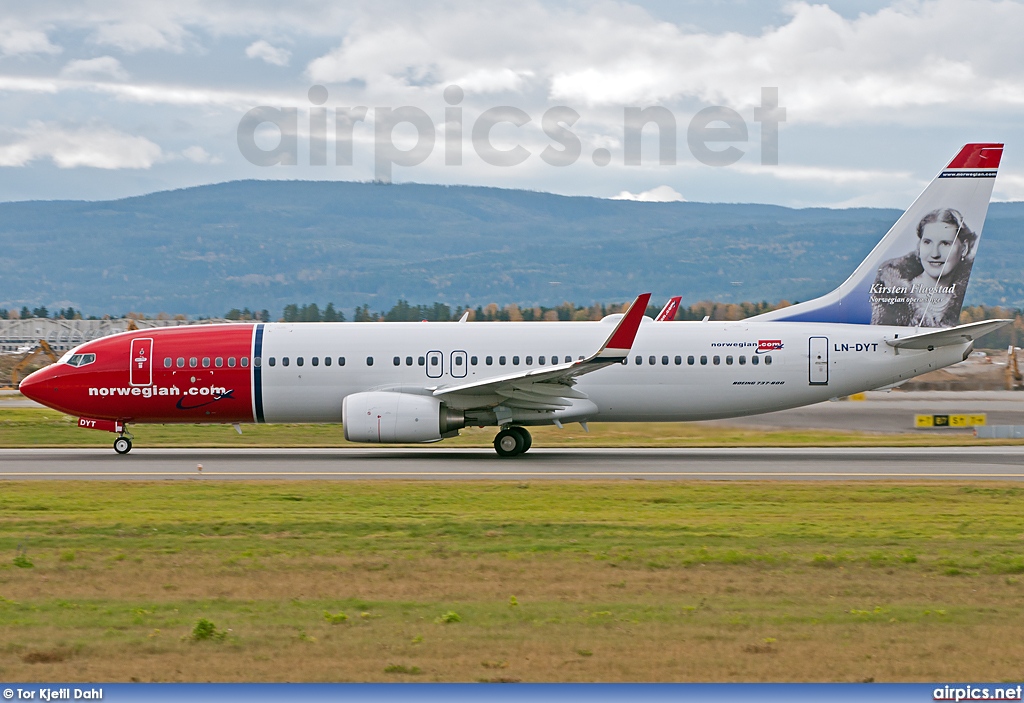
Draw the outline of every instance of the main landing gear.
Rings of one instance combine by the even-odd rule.
[[[517,426],[512,426],[503,430],[497,434],[494,440],[494,446],[495,450],[500,457],[513,457],[524,453],[529,450],[532,445],[532,437],[528,431],[523,427]]]

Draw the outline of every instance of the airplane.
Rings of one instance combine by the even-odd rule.
[[[657,322],[670,321],[674,321],[676,315],[682,298],[682,296],[675,296],[670,298],[654,320]]]
[[[997,320],[957,324],[1002,152],[1002,144],[982,143],[964,145],[843,284],[825,296],[740,321],[656,322],[644,316],[651,294],[639,295],[623,314],[610,315],[598,322],[521,322],[353,323],[245,323],[133,331],[89,341],[20,382],[23,395],[78,419],[79,427],[115,432],[114,451],[125,455],[132,449],[132,423],[223,423],[239,430],[242,423],[341,423],[346,440],[367,443],[430,443],[454,436],[466,426],[495,426],[494,448],[501,458],[522,455],[533,445],[528,427],[569,423],[691,421],[745,416],[807,405],[868,390],[894,386],[910,378],[967,359],[977,338],[1012,322]]]

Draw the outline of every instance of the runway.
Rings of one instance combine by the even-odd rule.
[[[124,457],[109,450],[65,449],[0,449],[0,480],[382,480],[603,480],[624,479],[649,480],[1024,480],[1024,446],[989,447],[632,449],[535,449],[523,456],[501,460],[490,449],[401,448],[377,449],[136,449]]]

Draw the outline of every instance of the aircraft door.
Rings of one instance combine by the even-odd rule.
[[[828,353],[828,337],[809,337],[809,385],[827,385],[829,380]]]
[[[451,353],[450,373],[453,377],[460,378],[466,377],[468,371],[467,356],[466,351],[455,351]]]
[[[426,356],[426,373],[429,378],[440,378],[443,373],[443,354],[439,351],[429,351]]]
[[[153,338],[136,338],[131,341],[130,380],[130,386],[148,386],[152,384],[152,358]]]

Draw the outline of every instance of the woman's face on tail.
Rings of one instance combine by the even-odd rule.
[[[944,222],[933,222],[924,226],[919,243],[919,257],[925,272],[931,277],[937,279],[950,273],[960,261],[963,253],[963,245],[957,238],[957,227]]]

